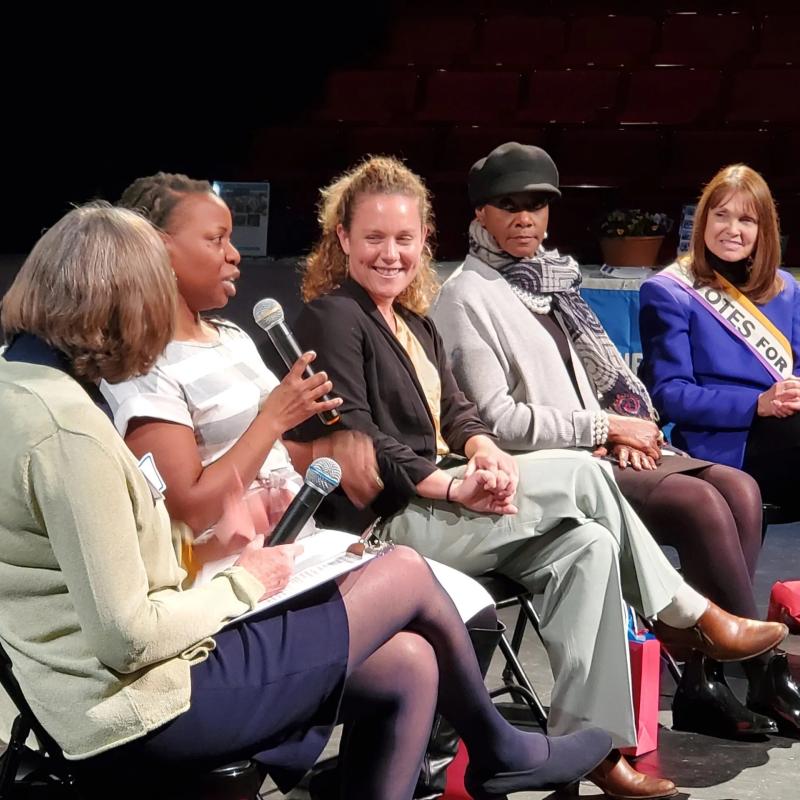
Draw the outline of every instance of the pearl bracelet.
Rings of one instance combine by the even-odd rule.
[[[607,441],[609,433],[609,419],[607,414],[602,411],[593,412],[592,423],[592,436],[594,446],[599,446],[603,444]]]

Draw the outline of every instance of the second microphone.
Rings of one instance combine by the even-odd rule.
[[[341,479],[341,469],[338,463],[330,458],[323,457],[314,460],[307,469],[303,486],[294,498],[273,530],[267,542],[267,547],[293,542],[302,530],[306,523],[313,515],[326,496],[338,486]]]
[[[290,369],[302,353],[296,339],[285,323],[283,309],[277,301],[271,298],[264,298],[253,307],[253,316],[256,324],[266,332],[276,350],[286,365]],[[317,416],[326,425],[332,425],[338,423],[341,417],[337,410],[333,409],[320,412]],[[306,366],[304,373],[305,379],[312,376],[316,373],[310,366]],[[318,399],[322,402],[326,402],[333,399],[327,394]]]

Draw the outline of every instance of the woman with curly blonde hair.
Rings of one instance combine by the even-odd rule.
[[[308,302],[335,289],[348,277],[348,257],[340,245],[337,230],[341,226],[349,230],[358,197],[362,194],[401,194],[417,199],[421,219],[427,234],[420,253],[417,271],[413,279],[397,297],[397,302],[415,313],[424,314],[440,285],[433,264],[432,246],[435,227],[430,194],[420,178],[395,159],[387,157],[375,157],[360,164],[341,176],[329,186],[322,189],[318,212],[318,221],[322,232],[322,236],[307,259],[302,284],[302,298]]]

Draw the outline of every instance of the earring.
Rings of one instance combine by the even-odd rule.
[[[548,238],[548,233],[546,230],[543,235],[542,239],[545,240]]]
[[[751,255],[747,258],[746,263],[746,271],[749,275],[752,270],[754,262],[754,259],[752,255]]]

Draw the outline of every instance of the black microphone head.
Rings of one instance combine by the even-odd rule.
[[[339,485],[342,473],[340,465],[334,460],[326,457],[322,457],[314,460],[309,466],[305,475],[305,483],[311,486],[325,496],[332,491]]]
[[[253,309],[253,317],[257,325],[264,330],[267,331],[274,326],[284,322],[284,313],[282,307],[275,299],[269,298],[265,298],[256,303]]]

